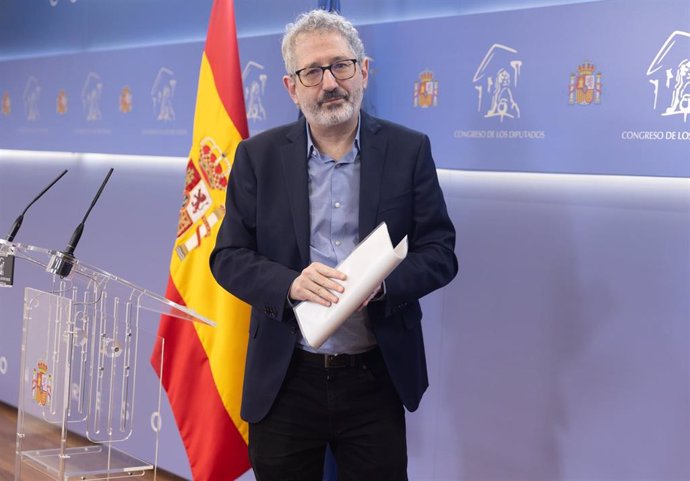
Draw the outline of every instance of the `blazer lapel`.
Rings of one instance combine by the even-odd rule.
[[[378,210],[380,191],[386,154],[387,142],[384,136],[380,132],[381,126],[376,120],[362,111],[361,116],[362,125],[360,129],[361,152],[360,189],[359,220],[359,240],[364,239],[376,226],[376,217]]]
[[[304,266],[308,265],[310,260],[309,246],[310,228],[307,160],[306,147],[306,125],[303,117],[287,135],[288,142],[281,147],[281,158],[287,189],[297,244]]]

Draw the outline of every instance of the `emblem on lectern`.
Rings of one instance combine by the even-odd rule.
[[[35,402],[41,406],[46,406],[50,399],[52,391],[52,375],[48,373],[48,365],[44,360],[39,360],[33,371],[32,384],[32,396]]]

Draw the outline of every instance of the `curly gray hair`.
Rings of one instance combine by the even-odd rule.
[[[359,36],[358,32],[352,23],[339,14],[331,13],[321,9],[317,9],[302,14],[297,18],[295,22],[287,25],[285,33],[282,40],[282,54],[287,73],[292,75],[298,67],[295,64],[295,45],[297,36],[302,33],[321,32],[333,32],[340,33],[346,41],[359,62],[362,62],[365,57],[364,46]]]

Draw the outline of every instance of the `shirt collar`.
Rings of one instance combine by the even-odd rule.
[[[309,159],[313,156],[324,161],[332,161],[333,159],[320,153],[312,141],[308,122],[305,122],[307,138],[307,158]],[[360,151],[360,139],[361,117],[361,111],[358,116],[358,124],[351,154],[354,152],[354,155],[346,154],[342,160],[345,163],[354,161],[354,159]]]

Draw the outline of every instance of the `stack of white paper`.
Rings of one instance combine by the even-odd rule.
[[[339,282],[345,287],[342,294],[332,291],[340,300],[329,307],[307,301],[300,303],[294,310],[301,332],[310,346],[317,348],[321,346],[383,281],[407,255],[407,236],[405,236],[397,246],[393,248],[386,224],[382,222],[373,232],[357,245],[353,251],[336,269],[347,275],[347,279]]]

